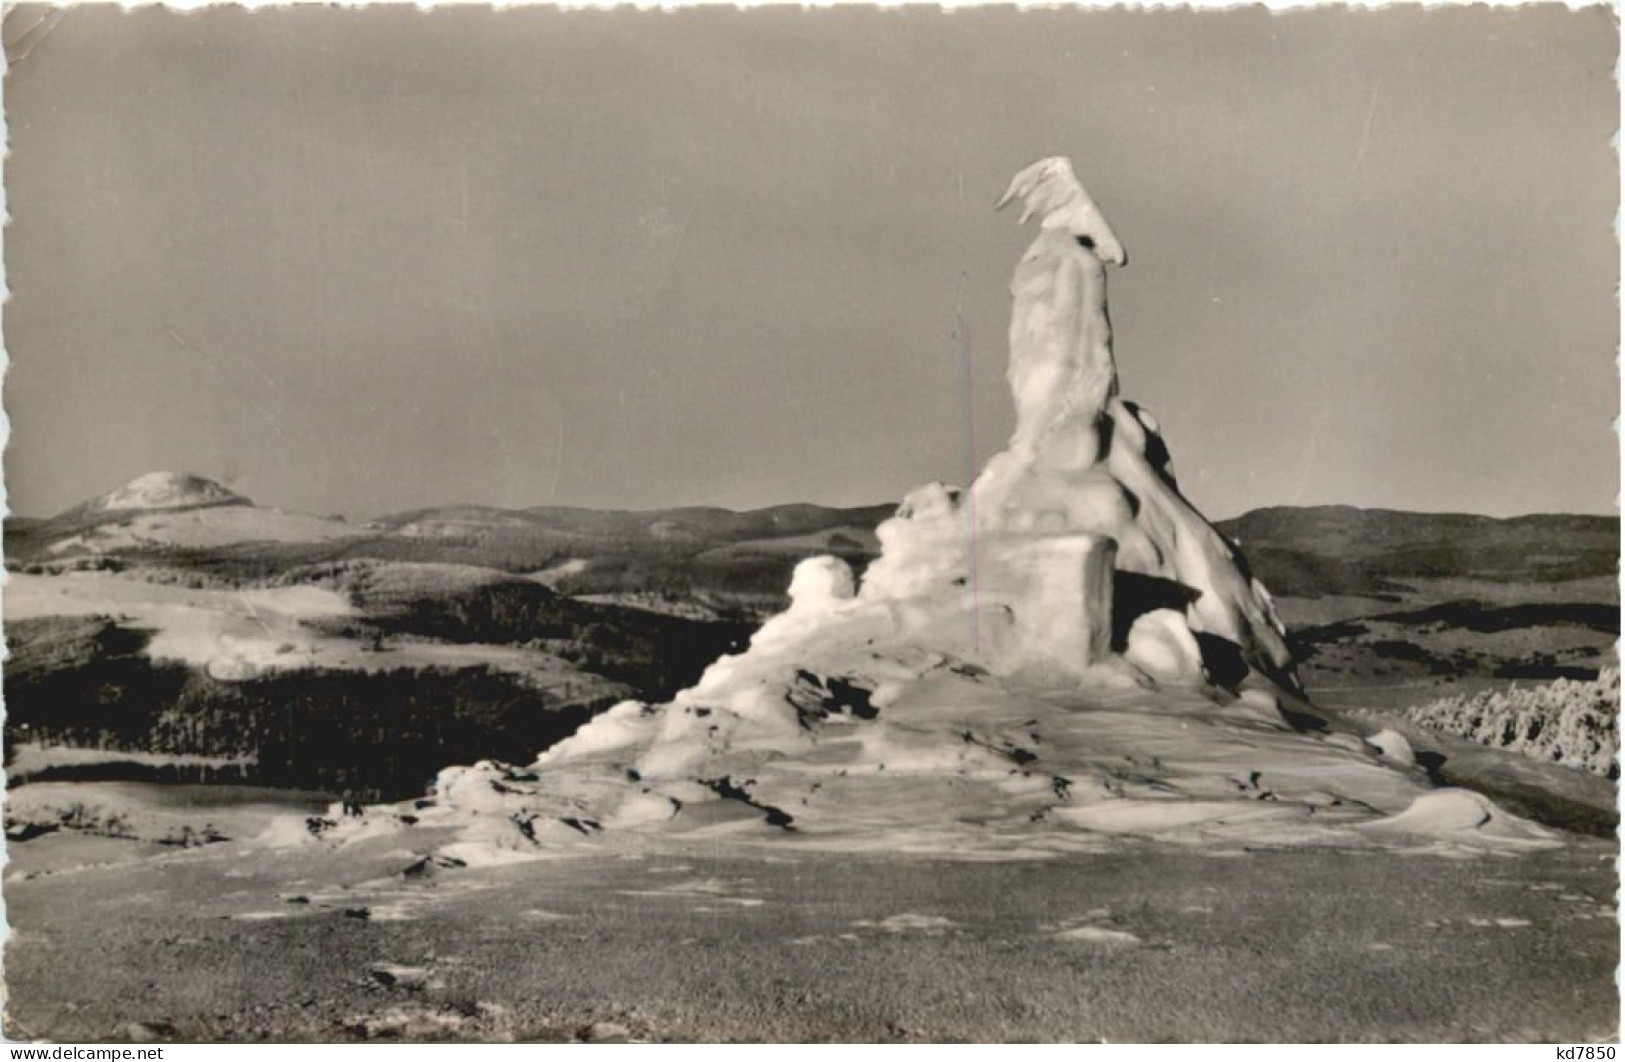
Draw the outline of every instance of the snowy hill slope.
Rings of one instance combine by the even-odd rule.
[[[66,557],[86,553],[104,554],[172,549],[207,550],[253,543],[317,543],[356,538],[361,532],[343,521],[307,514],[254,506],[246,503],[225,503],[206,507],[135,512],[53,541],[43,550],[46,557]]]
[[[122,486],[87,503],[81,510],[87,512],[109,512],[131,510],[170,509],[227,504],[252,504],[249,500],[206,478],[189,473],[153,472],[138,477]]]
[[[354,537],[359,533],[342,520],[257,506],[251,500],[211,480],[190,473],[154,472],[139,476],[124,485],[43,521],[7,522],[7,559],[50,561],[77,556],[134,553],[170,550],[207,550],[253,543],[318,543]]]

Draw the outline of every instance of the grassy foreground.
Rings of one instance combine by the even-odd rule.
[[[795,846],[622,850],[490,869],[410,867],[417,857],[388,837],[345,848],[270,852],[235,843],[149,856],[131,842],[62,834],[13,845],[6,899],[14,931],[6,950],[9,1036],[66,1040],[429,1039],[1343,1041],[1569,1041],[1614,1038],[1619,1020],[1614,971],[1619,960],[1611,841],[1577,839],[1561,852],[1468,861],[1321,850],[1207,854],[1132,842],[1119,853],[1038,862],[980,863],[798,851]]]

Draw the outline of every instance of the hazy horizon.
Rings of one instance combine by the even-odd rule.
[[[1123,392],[1158,415],[1187,496],[1215,519],[1270,505],[1338,504],[1430,512],[1617,514],[1618,330],[1616,26],[1608,8],[1347,12],[686,11],[682,13],[281,9],[201,11],[19,8],[7,15],[7,414],[6,482],[15,512],[46,517],[152,470],[193,471],[274,507],[361,517],[446,504],[652,509],[685,505],[880,504],[934,478],[963,484],[1007,439],[1013,419],[1004,377],[1008,274],[1033,234],[990,208],[1012,172],[1042,154],[1069,154],[1130,252],[1109,280]]]
[[[799,499],[787,499],[748,506],[727,506],[701,501],[660,506],[583,506],[566,503],[502,506],[464,499],[450,499],[437,503],[389,510],[365,511],[299,509],[281,504],[274,498],[260,497],[246,490],[240,493],[256,506],[340,517],[357,522],[398,515],[420,509],[488,508],[521,511],[550,508],[579,509],[590,511],[660,512],[684,509],[720,509],[736,512],[747,512],[806,504],[838,509],[869,508],[899,504],[902,499],[880,499],[847,503],[830,503]],[[1377,505],[1362,506],[1339,502],[1297,503],[1268,503],[1239,511],[1208,512],[1204,515],[1212,522],[1224,522],[1261,509],[1280,508],[1352,508],[1364,511],[1387,511],[1436,516],[1468,515],[1505,519],[1540,516],[1591,516],[1617,518],[1618,512],[1586,512],[1574,510],[1533,510],[1521,512],[1489,513],[1465,510],[1403,509]],[[26,519],[48,519],[63,512],[23,512],[12,510],[6,515]],[[188,469],[155,469],[148,471],[200,475]],[[75,505],[88,501],[108,491],[78,499]],[[110,490],[124,485],[112,484]]]

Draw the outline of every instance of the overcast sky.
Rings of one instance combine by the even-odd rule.
[[[269,505],[359,515],[451,502],[635,507],[883,502],[933,478],[962,483],[1006,439],[1014,421],[1004,379],[1008,273],[1031,235],[989,208],[1015,169],[1045,154],[1069,154],[1130,252],[1110,282],[1123,392],[1159,416],[1188,496],[1215,518],[1270,504],[1345,503],[1424,510],[1613,512],[1617,483],[1616,410],[1616,26],[1604,8],[1355,12],[688,12],[673,14],[305,9],[178,14],[79,7],[56,13],[19,7],[7,19],[9,128],[5,403],[14,427],[5,470],[15,511],[47,515],[152,469],[198,471]]]

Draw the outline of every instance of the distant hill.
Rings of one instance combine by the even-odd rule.
[[[661,593],[674,599],[716,592],[758,609],[776,608],[793,565],[803,557],[833,551],[860,567],[877,551],[872,529],[895,511],[893,503],[847,508],[794,503],[747,511],[697,506],[644,511],[545,506],[523,509],[468,505],[416,509],[356,523],[265,508],[201,476],[155,472],[47,520],[10,519],[6,525],[7,560],[15,564],[61,564],[74,558],[184,569],[229,582],[270,578],[299,565],[364,558],[482,566],[515,573],[559,571],[557,589],[567,594]],[[1615,575],[1620,553],[1620,520],[1603,516],[1544,514],[1502,519],[1479,515],[1318,506],[1263,508],[1217,525],[1239,543],[1255,574],[1278,596],[1313,599],[1331,595],[1389,596],[1410,591],[1416,579],[1457,579],[1505,583],[1559,583]]]
[[[787,505],[742,512],[706,506],[640,511],[545,507],[516,510],[470,505],[418,509],[360,522],[266,508],[199,476],[149,475],[46,520],[6,520],[6,566],[25,575],[8,592],[7,698],[17,715],[73,746],[206,755],[229,753],[234,713],[250,712],[277,741],[308,729],[275,714],[294,702],[331,723],[323,748],[357,750],[410,731],[426,743],[412,756],[357,772],[311,761],[308,746],[260,749],[259,779],[367,790],[413,791],[453,739],[466,759],[525,753],[629,692],[656,700],[693,681],[719,654],[737,649],[761,618],[783,607],[792,568],[804,557],[834,552],[860,570],[879,550],[873,529],[896,508]],[[1602,516],[1540,515],[1511,519],[1327,507],[1261,509],[1220,524],[1274,595],[1312,698],[1333,706],[1404,705],[1531,679],[1590,677],[1617,663],[1619,521]],[[183,614],[195,631],[224,624],[231,653],[252,642],[274,666],[252,678],[224,680],[197,666],[158,661],[119,640],[149,637]],[[266,628],[267,616],[230,613],[266,589],[339,592],[354,614]],[[95,586],[124,594],[93,622],[66,606],[68,589]],[[53,723],[64,705],[85,705],[86,719]],[[521,709],[539,698],[549,714],[534,720]],[[303,660],[297,647],[310,643],[327,655]],[[71,580],[42,578],[67,572],[101,573]],[[32,591],[36,617],[18,609]],[[523,684],[548,675],[542,693]]]
[[[296,544],[323,543],[353,537],[358,533],[342,520],[263,507],[211,480],[188,473],[156,472],[145,474],[116,489],[43,520],[8,517],[5,524],[5,547],[8,564],[28,563],[121,565],[127,560],[180,551],[232,550],[250,543]]]
[[[844,526],[873,527],[896,511],[895,503],[863,507],[838,508],[807,504],[791,504],[741,512],[717,507],[689,507],[655,510],[603,510],[553,506],[516,510],[479,506],[460,506],[420,509],[382,516],[368,522],[371,527],[418,534],[463,533],[496,528],[526,527],[590,539],[686,541],[723,544],[752,539],[805,535]]]
[[[222,505],[252,505],[251,501],[214,481],[191,473],[165,472],[160,471],[144,474],[109,492],[87,501],[55,517],[53,521],[76,522],[88,521],[104,515],[123,515],[141,511],[186,509]]]
[[[1324,704],[1405,706],[1451,695],[1501,688],[1513,680],[1588,679],[1617,663],[1620,521],[1614,517],[1543,513],[1504,519],[1468,514],[1433,514],[1336,506],[1260,509],[1217,525],[1239,544],[1255,572],[1275,594],[1311,697]]]
[[[161,569],[196,585],[253,585],[310,565],[362,559],[467,565],[527,575],[551,570],[564,594],[642,594],[653,594],[682,608],[709,594],[705,607],[758,613],[779,608],[792,566],[802,557],[833,551],[860,565],[874,552],[873,527],[895,511],[894,504],[849,508],[794,504],[741,512],[711,506],[642,511],[547,507],[512,509],[475,505],[435,507],[384,515],[363,523],[261,507],[205,478],[156,472],[46,520],[8,519],[5,528],[6,561],[11,568],[38,573],[79,569]]]
[[[1504,519],[1470,514],[1436,514],[1335,506],[1264,508],[1216,525],[1238,544],[1256,572],[1275,594],[1314,596],[1330,593],[1380,594],[1400,589],[1407,578],[1465,578],[1498,581],[1565,581],[1617,573],[1620,554],[1620,520],[1615,517],[1565,514],[1539,514]]]

